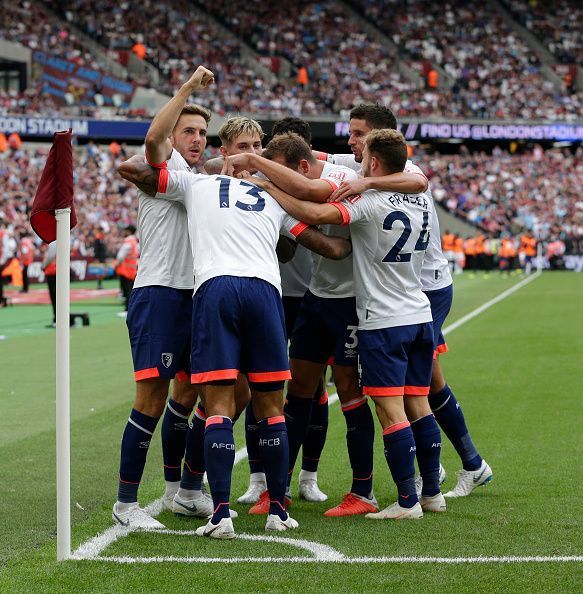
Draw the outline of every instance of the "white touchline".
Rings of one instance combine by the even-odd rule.
[[[211,563],[264,562],[306,562],[381,563],[447,563],[451,564],[472,563],[575,562],[583,562],[583,556],[526,556],[490,557],[486,556],[470,557],[361,557],[349,558],[320,543],[309,543],[316,548],[310,550],[316,553],[314,557],[280,557],[275,558],[261,557],[229,558],[163,557],[99,557],[100,553],[117,540],[128,535],[133,530],[116,524],[81,544],[71,555],[72,560],[101,560],[122,563],[184,562]],[[443,329],[443,334],[449,334],[540,276],[541,272],[537,271]],[[159,498],[145,507],[145,511],[154,517],[163,511],[163,499]],[[338,554],[337,558],[320,558],[316,547],[324,547]],[[247,458],[247,449],[244,447],[236,451],[234,465]],[[194,531],[166,531],[154,531],[152,532],[195,535]],[[329,406],[338,401],[338,395],[335,393],[329,396]],[[283,539],[290,541],[301,542],[294,539]],[[246,538],[251,535],[237,535]],[[258,540],[265,539],[261,536]],[[300,541],[306,543],[311,541]]]
[[[494,305],[500,302],[521,288],[539,277],[542,273],[538,271],[514,285],[500,294],[449,325],[443,329],[443,335],[448,334],[454,331],[479,315]]]

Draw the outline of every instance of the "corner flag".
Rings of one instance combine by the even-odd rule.
[[[72,131],[55,133],[52,147],[45,165],[32,207],[30,222],[35,232],[47,243],[57,241],[56,310],[56,401],[57,515],[57,561],[67,559],[71,552],[70,485],[70,296],[70,231],[77,223],[73,203],[73,178]]]

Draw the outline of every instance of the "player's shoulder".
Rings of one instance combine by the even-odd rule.
[[[323,168],[321,177],[323,178],[336,180],[340,182],[346,181],[350,181],[358,178],[357,173],[352,169],[348,167],[342,165],[338,165],[329,163],[324,163],[324,168]]]
[[[167,167],[172,170],[179,171],[192,171],[192,170],[184,158],[177,150],[173,148],[170,157],[167,162]]]
[[[407,160],[406,163],[404,171],[408,173],[418,173],[425,176],[424,172],[423,171],[418,165],[414,163],[411,160]]]

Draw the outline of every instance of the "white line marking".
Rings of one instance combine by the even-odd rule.
[[[443,334],[445,335],[454,331],[469,321],[473,319],[494,305],[498,303],[521,288],[534,280],[540,276],[542,272],[538,271],[537,272],[528,277],[477,308],[443,329]]]
[[[95,559],[120,563],[128,563],[139,562],[143,563],[164,562],[230,563],[245,562],[304,562],[308,563],[322,560],[315,558],[288,557],[278,558],[231,558],[227,559],[215,558],[176,557],[145,557],[141,558],[123,557],[97,557],[102,551],[120,538],[127,536],[132,530],[116,524],[82,544],[70,557],[75,560]],[[452,558],[430,557],[363,557],[347,558],[338,553],[344,559],[330,562],[361,563],[502,563],[527,562],[560,562],[583,561],[583,557],[577,556],[490,557],[458,557]],[[443,329],[444,335],[449,334],[540,276],[541,272],[537,272],[523,280]],[[154,517],[158,515],[163,509],[163,500],[160,498],[145,507],[145,511]],[[235,453],[235,465],[248,456],[246,448],[242,448]],[[337,393],[329,396],[329,406],[338,401]],[[327,545],[318,545],[323,547]]]
[[[578,563],[583,562],[583,556],[503,556],[497,557],[489,556],[467,557],[354,557],[344,557],[332,560],[324,560],[313,557],[230,557],[226,558],[216,557],[184,557],[164,556],[150,557],[109,556],[105,557],[99,557],[90,560],[97,561],[112,562],[120,564],[143,564],[168,562],[172,563],[221,564],[246,563],[314,563],[375,564],[450,564],[454,565],[469,564],[506,564],[529,563],[566,563],[573,562]]]

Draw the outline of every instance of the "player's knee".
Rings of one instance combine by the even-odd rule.
[[[288,382],[288,392],[299,398],[312,398],[318,384],[317,378],[315,381],[309,378],[296,377],[298,378],[294,378]]]
[[[339,372],[335,369],[334,376],[335,383],[338,395],[341,402],[346,402],[358,397],[362,394],[359,386],[357,374],[355,368],[354,372]]]
[[[193,408],[198,398],[199,389],[196,385],[192,385],[189,381],[182,381],[174,380],[172,393],[172,397],[174,401],[188,408]]]
[[[427,397],[419,397],[415,396],[413,397],[405,397],[404,402],[407,418],[411,423],[430,414],[432,414],[431,409]]]

